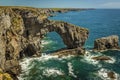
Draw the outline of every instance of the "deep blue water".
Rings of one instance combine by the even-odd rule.
[[[60,20],[72,23],[73,24],[84,27],[89,29],[90,35],[89,33],[89,37],[86,43],[86,47],[90,48],[94,48],[93,47],[94,40],[97,38],[100,38],[104,36],[114,35],[118,35],[120,38],[120,9],[99,9],[95,10],[86,10],[77,12],[73,11],[66,13],[62,13],[61,15],[61,13],[49,19],[56,20]]]
[[[90,51],[94,44],[94,40],[97,38],[98,38],[111,35],[118,35],[120,38],[120,10],[118,9],[99,9],[95,10],[91,10],[77,11],[75,12],[73,11],[65,13],[59,13],[55,16],[54,17],[50,17],[49,19],[56,20],[60,20],[72,23],[73,24],[84,27],[89,29],[90,32],[88,40],[86,41],[85,48],[89,50],[87,50],[88,55],[83,56],[79,56],[75,57],[76,56],[62,58],[58,58],[47,55],[44,56],[40,58],[26,59],[22,62],[21,63],[23,71],[23,74],[21,74],[22,79],[21,80],[25,79],[23,80],[112,80],[110,79],[106,79],[108,78],[107,73],[110,72],[114,72],[117,78],[117,80],[120,80],[120,51],[112,51],[98,52],[95,53],[95,52]],[[44,53],[60,49],[65,47],[64,42],[63,44],[62,40],[58,34],[54,32],[51,32],[50,34],[49,32],[43,40],[43,50],[42,50]],[[99,56],[97,55],[102,55],[110,57],[113,60],[107,61],[95,61],[90,58],[94,56]]]

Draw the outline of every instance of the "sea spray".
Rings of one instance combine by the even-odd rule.
[[[94,54],[90,51],[88,50],[87,49],[83,58],[83,61],[87,62],[91,64],[96,65],[100,62],[99,61],[93,60],[92,57],[94,57],[102,54]]]
[[[103,68],[102,67],[99,71],[98,69],[98,77],[99,75],[101,79],[105,80],[120,80],[119,76],[118,75],[118,74],[113,71]],[[114,75],[115,78],[113,79],[111,79],[109,75],[107,74],[110,72],[114,73],[111,75]]]
[[[50,68],[48,68],[44,70],[43,75],[47,76],[45,77],[53,76],[51,75],[55,76],[60,75],[64,75],[64,73],[60,70],[53,68],[48,69]]]
[[[77,77],[74,73],[74,72],[73,68],[72,63],[68,62],[68,65],[69,75],[74,77],[77,78]]]

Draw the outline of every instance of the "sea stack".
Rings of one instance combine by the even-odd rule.
[[[115,49],[119,49],[119,37],[116,35],[110,35],[112,36],[104,37],[100,38],[95,40],[94,43],[94,50],[100,51],[103,50]]]

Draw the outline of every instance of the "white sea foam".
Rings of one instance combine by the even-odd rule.
[[[116,61],[116,59],[112,57],[111,58],[110,56],[111,60],[107,60],[104,62],[111,63],[115,63]],[[109,57],[109,56],[108,55],[108,57]]]
[[[76,78],[78,77],[74,74],[74,72],[73,68],[72,63],[68,62],[68,66],[69,74],[70,75]]]
[[[53,42],[54,41],[48,40],[50,41],[46,40],[41,40],[41,45],[42,49],[44,46],[49,44]]]
[[[48,55],[47,53],[47,56],[44,52],[41,57],[37,58],[34,58],[40,61],[47,61],[47,60],[55,58],[54,59],[56,58],[57,60],[58,56],[56,55],[57,56]]]
[[[43,75],[47,76],[48,77],[52,75],[52,76],[63,75],[65,74],[60,70],[53,68],[49,69],[51,68],[48,68],[43,71]]]
[[[22,68],[22,73],[24,73],[24,74],[20,74],[18,77],[19,80],[25,80],[22,76],[25,74],[27,75],[29,70],[28,64],[29,66],[30,62],[31,64],[32,58],[24,58],[21,62],[20,60],[21,70]]]
[[[26,58],[24,59],[23,59],[20,63],[22,70],[22,71],[26,72],[28,69],[28,65],[31,63],[32,59],[33,58]]]
[[[108,73],[112,71],[104,68],[103,68],[98,71],[98,75],[100,78],[104,80],[120,80],[119,78],[119,75],[118,74],[114,72],[115,76],[116,79],[111,79],[108,75]],[[112,72],[113,72],[113,71]]]
[[[46,45],[52,43],[54,41],[50,40],[49,41],[47,40],[41,40],[41,45]]]
[[[18,78],[19,80],[23,80],[22,76],[25,74],[25,75],[28,75],[29,71],[29,70],[32,66],[33,65],[29,66],[30,64],[31,63],[35,60],[45,62],[43,61],[48,61],[49,59],[53,59],[54,58],[55,59],[56,58],[57,60],[58,56],[45,55],[47,54],[43,53],[41,57],[31,58],[25,58],[20,61],[21,69],[22,69],[22,73],[24,73],[24,74],[20,74],[20,76],[18,76]],[[52,71],[51,69],[50,71]],[[58,72],[58,74],[59,74],[59,73]]]
[[[25,58],[20,61],[20,65],[21,65],[23,71],[26,71],[28,69],[28,65],[33,61],[35,60],[45,62],[43,61],[48,61],[50,59],[55,59],[62,60],[63,58],[66,59],[73,57],[71,56],[64,57],[62,58],[58,58],[57,54],[56,56],[48,55],[47,55],[44,53],[43,52],[41,57],[31,58]]]
[[[91,64],[95,64],[94,65],[98,64],[99,61],[94,60],[91,58],[96,56],[95,55],[91,55],[93,54],[89,51],[84,52],[86,53],[84,57],[84,60],[82,60]],[[98,53],[98,55],[99,55],[99,54]]]
[[[62,56],[60,59],[62,60],[63,59],[69,59],[75,56],[76,55],[70,55],[66,56]]]
[[[91,51],[86,51],[86,53],[84,57],[84,60],[82,61],[85,61],[91,64],[92,64],[96,65],[97,63],[98,67],[100,67],[102,66],[98,63],[100,62],[91,58],[99,56],[105,56],[103,54],[99,52],[95,54],[91,53]],[[115,61],[115,58],[108,56],[105,57],[110,57],[112,59],[110,60],[105,60],[105,62],[110,63],[115,63],[116,59]]]
[[[25,80],[25,79],[19,76],[18,77],[17,76],[18,80]]]

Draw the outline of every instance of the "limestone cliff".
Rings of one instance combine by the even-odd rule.
[[[3,71],[8,73],[12,76],[14,80],[17,80],[16,76],[20,73],[19,59],[26,57],[36,56],[40,56],[41,55],[40,52],[41,47],[40,46],[41,39],[43,38],[46,33],[50,32],[55,31],[60,35],[68,49],[81,48],[78,50],[81,50],[87,38],[89,33],[87,29],[79,27],[76,26],[62,21],[56,21],[48,20],[47,17],[51,14],[49,13],[54,12],[50,9],[44,9],[26,8],[15,8],[1,7],[0,10],[0,67]]]

